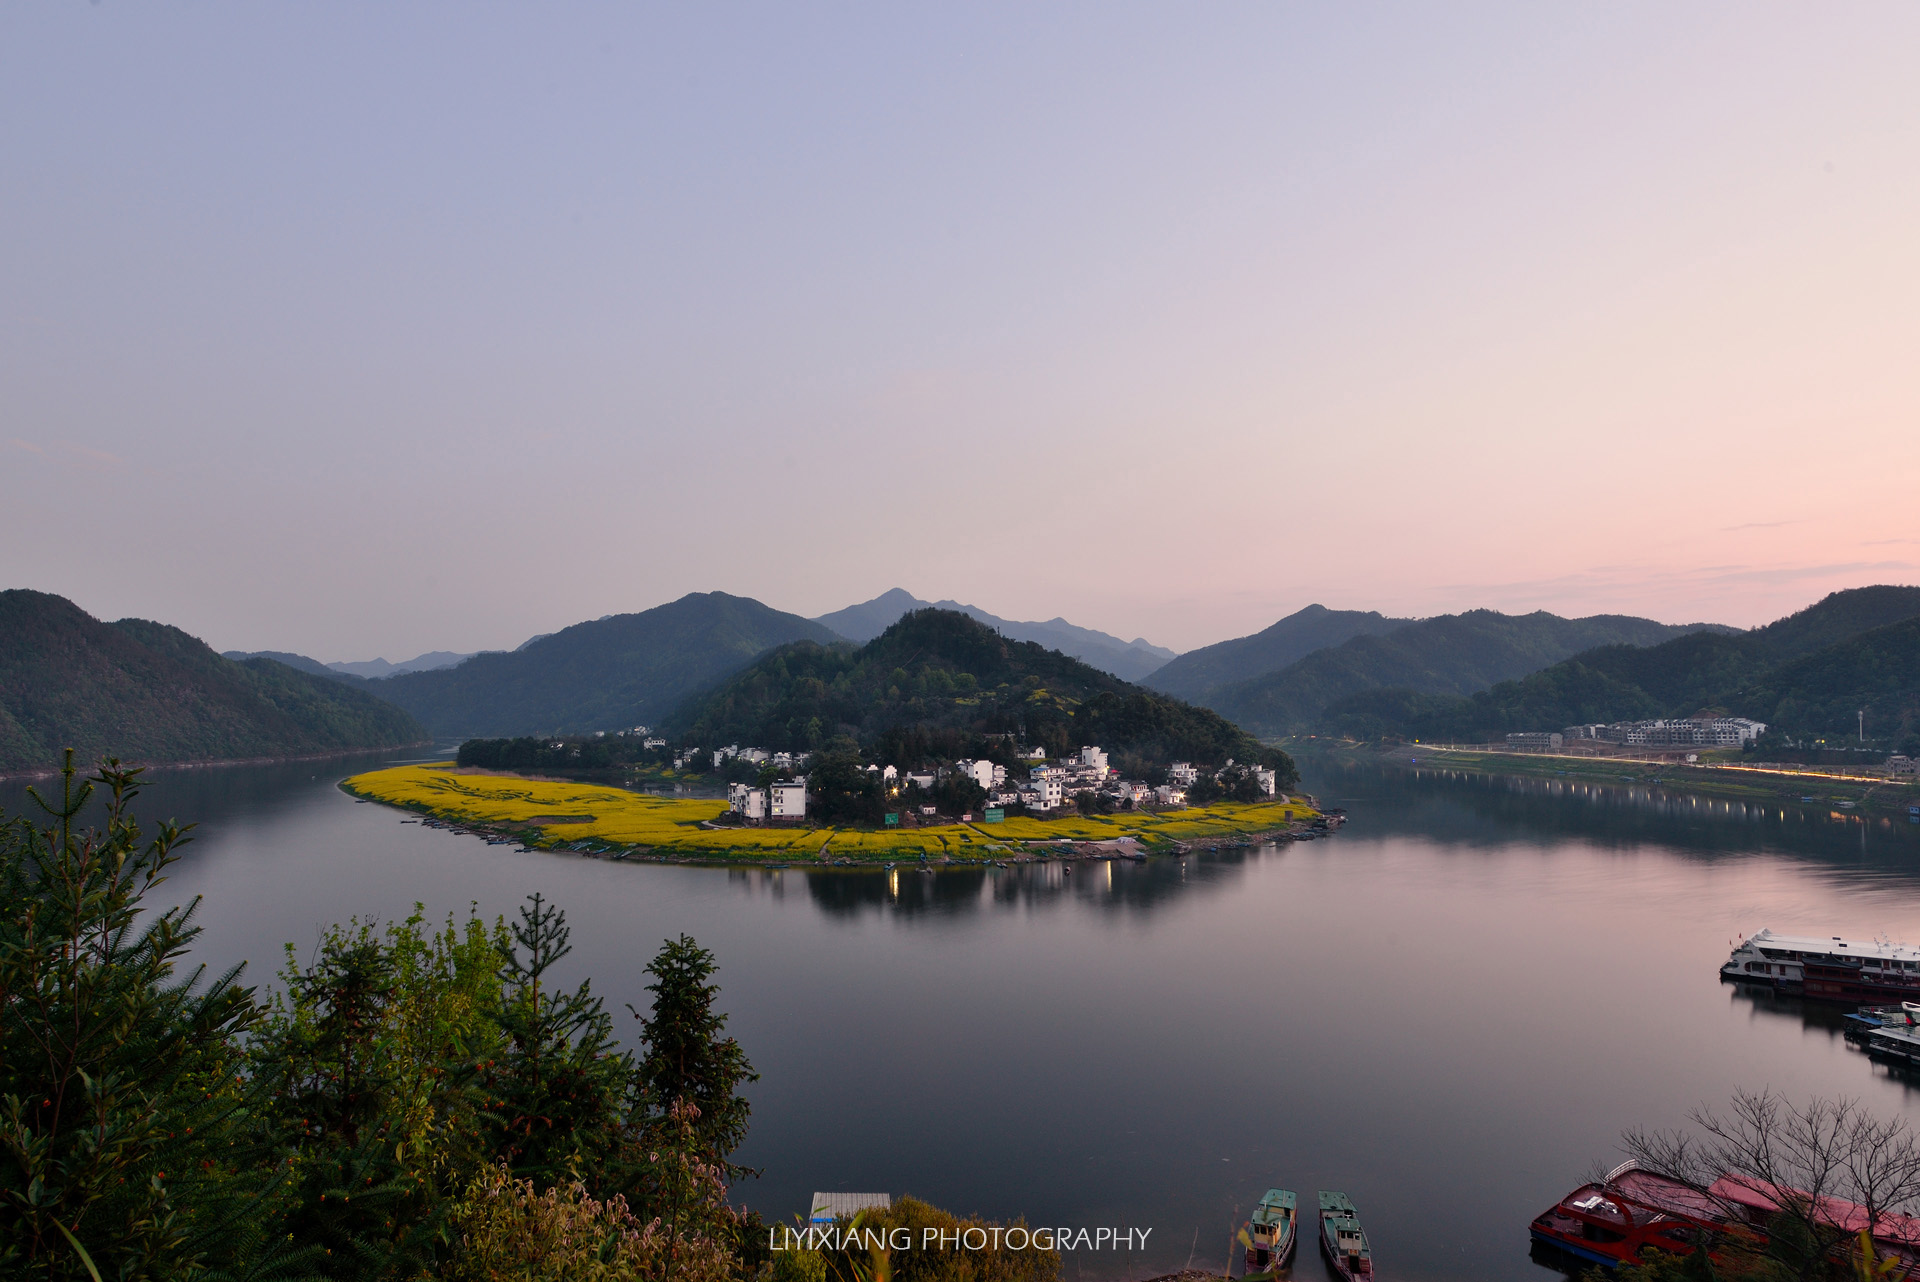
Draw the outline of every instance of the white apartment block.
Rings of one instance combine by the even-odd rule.
[[[770,789],[770,815],[774,818],[801,818],[805,817],[807,802],[806,781],[803,777],[795,780],[774,783]]]
[[[1094,769],[1104,774],[1108,769],[1108,754],[1102,749],[1097,746],[1082,746],[1079,753],[1078,762],[1082,767]]]
[[[1176,762],[1169,766],[1167,773],[1170,783],[1184,788],[1197,781],[1199,774],[1198,769],[1188,762]]]
[[[752,787],[743,783],[729,784],[728,804],[731,811],[749,820],[761,820],[768,816],[768,790]]]

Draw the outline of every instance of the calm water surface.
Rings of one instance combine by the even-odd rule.
[[[1068,1257],[1067,1277],[1120,1278],[1225,1262],[1231,1228],[1268,1186],[1345,1189],[1357,1200],[1388,1278],[1554,1278],[1528,1256],[1527,1221],[1599,1165],[1612,1165],[1623,1127],[1678,1124],[1688,1108],[1742,1087],[1859,1095],[1881,1113],[1913,1113],[1920,1098],[1844,1044],[1832,1014],[1742,994],[1715,973],[1735,935],[1765,926],[1807,933],[1920,939],[1920,840],[1911,826],[1618,787],[1310,767],[1306,785],[1354,816],[1336,839],[1178,860],[924,875],[769,873],[610,864],[573,856],[526,854],[401,822],[402,815],[340,794],[338,763],[155,774],[141,813],[201,822],[169,889],[204,896],[202,958],[215,966],[246,958],[254,982],[269,980],[287,941],[309,956],[322,923],[357,915],[510,911],[536,889],[566,908],[575,933],[570,968],[610,1001],[645,1007],[643,966],[666,936],[687,932],[718,953],[729,1024],[760,1072],[745,1160],[766,1170],[735,1193],[774,1220],[802,1211],[813,1189],[908,1191],[953,1209],[1053,1225],[1151,1227],[1147,1253]],[[1318,1280],[1325,1266],[1305,1249],[1294,1275]],[[0,805],[18,811],[21,787],[0,784]]]

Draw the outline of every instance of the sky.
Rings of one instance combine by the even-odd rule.
[[[1419,616],[1476,607],[1762,624],[1844,586],[1920,580],[1920,8],[1909,4],[1310,5],[139,5],[0,6],[0,585],[60,592],[100,618],[161,618],[224,648],[296,650],[327,661],[507,647],[570,623],[718,589],[812,616],[900,587],[1018,619],[1066,619],[1183,650],[1256,630],[1309,602]]]

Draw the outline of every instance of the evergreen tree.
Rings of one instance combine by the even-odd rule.
[[[657,1130],[677,1131],[683,1124],[674,1111],[691,1107],[698,1115],[684,1121],[698,1159],[734,1178],[752,1172],[727,1160],[745,1137],[751,1105],[736,1093],[741,1084],[759,1080],[735,1038],[724,1035],[726,1016],[712,1007],[720,988],[709,981],[718,968],[712,953],[687,935],[666,942],[646,970],[655,980],[647,989],[655,995],[650,1016],[628,1008],[642,1023],[643,1052],[636,1077],[647,1118]]]
[[[239,966],[204,985],[201,968],[179,977],[175,966],[200,932],[192,921],[198,900],[139,921],[141,906],[187,839],[187,828],[165,823],[148,840],[130,814],[140,774],[111,760],[78,786],[69,750],[55,802],[28,790],[48,819],[43,827],[17,818],[0,831],[0,1171],[0,1273],[59,1279],[199,1276],[212,1270],[241,1275],[288,1262],[267,1194],[275,1172],[247,1142],[241,1126],[248,1097],[237,1038],[258,1017],[251,990],[237,985]],[[78,822],[97,785],[107,791],[103,828],[89,830]]]
[[[564,913],[535,893],[521,910],[510,937],[497,943],[503,994],[497,1019],[506,1039],[506,1049],[489,1067],[486,1083],[497,1128],[495,1153],[515,1174],[545,1187],[565,1178],[596,1182],[622,1138],[633,1058],[615,1045],[611,1018],[585,981],[573,992],[555,987],[550,970],[572,950]]]

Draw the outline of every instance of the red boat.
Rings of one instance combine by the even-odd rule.
[[[1848,1248],[1861,1231],[1870,1229],[1877,1255],[1883,1260],[1898,1260],[1898,1267],[1888,1275],[1895,1279],[1920,1279],[1920,1218],[1894,1212],[1882,1212],[1876,1221],[1864,1206],[1836,1198],[1823,1196],[1814,1200],[1813,1210],[1817,1220],[1843,1230],[1849,1235]],[[1770,1219],[1787,1201],[1806,1205],[1806,1195],[1796,1190],[1783,1190],[1750,1177],[1722,1176],[1707,1192],[1717,1204],[1737,1210],[1748,1225],[1763,1232]]]
[[[1641,1263],[1643,1249],[1650,1247],[1676,1255],[1691,1254],[1702,1235],[1725,1230],[1726,1216],[1714,1199],[1687,1184],[1642,1169],[1631,1161],[1611,1171],[1604,1181],[1581,1186],[1531,1222],[1532,1238],[1577,1258],[1612,1268]]]

